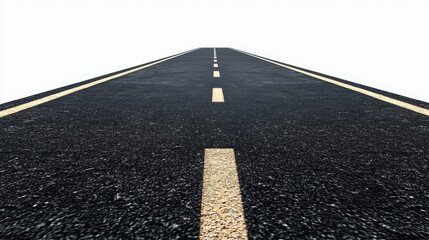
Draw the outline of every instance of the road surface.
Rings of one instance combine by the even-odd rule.
[[[233,49],[221,48],[201,48],[163,61],[63,95],[49,101],[45,98],[110,76],[106,76],[1,105],[4,115],[0,119],[0,239],[170,239],[231,237],[257,239],[410,239],[429,239],[429,116],[316,78]],[[429,104],[312,72],[335,81],[408,103],[424,111],[429,109]],[[45,100],[15,111],[20,105],[41,99]]]

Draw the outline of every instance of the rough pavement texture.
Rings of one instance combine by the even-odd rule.
[[[374,238],[389,239],[429,239],[429,118],[387,103],[335,86],[228,49],[217,49],[220,78],[213,78],[213,49],[203,49],[10,116],[0,119],[0,239],[67,238],[71,239],[110,238],[199,238],[204,148],[234,148],[248,233],[250,239]],[[211,104],[211,92],[214,87],[222,87],[226,103]]]

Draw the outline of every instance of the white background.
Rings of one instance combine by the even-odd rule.
[[[1,0],[0,55],[0,103],[9,101],[91,78],[198,47],[232,47],[348,80],[429,102],[429,1],[422,0],[212,0]]]

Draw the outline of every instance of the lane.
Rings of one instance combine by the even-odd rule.
[[[221,108],[213,109],[210,113],[210,124],[200,124],[202,136],[216,135],[215,147],[234,147],[237,157],[237,164],[249,237],[257,239],[278,238],[375,238],[429,238],[428,198],[429,182],[427,171],[429,156],[429,119],[423,115],[307,76],[228,49],[217,49],[218,56],[222,61],[222,78],[227,79],[221,86],[227,93],[228,99]]]
[[[60,238],[64,236],[110,238],[199,238],[205,149],[234,149],[247,233],[250,239],[310,238],[429,238],[428,202],[429,120],[425,116],[229,49],[208,47],[159,64],[0,119],[0,238]],[[214,89],[221,89],[227,100],[220,104],[212,102]],[[214,78],[214,69],[222,72],[222,77]],[[213,68],[218,59],[221,68]]]
[[[201,200],[204,148],[198,147],[198,133],[194,120],[199,114],[199,110],[211,103],[211,87],[206,84],[212,77],[212,49],[202,49],[69,95],[0,119],[0,225],[0,239],[20,238],[92,238],[135,238],[139,237],[156,238],[198,238]]]

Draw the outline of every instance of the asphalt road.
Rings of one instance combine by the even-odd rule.
[[[429,239],[429,117],[249,56],[227,48],[216,49],[221,78],[213,78],[213,48],[204,48],[0,119],[0,239],[174,239],[199,238],[205,148],[234,148],[247,230],[249,239]],[[212,88],[223,88],[225,103],[211,103]],[[428,108],[429,104],[376,90],[380,93]],[[37,96],[1,105],[0,110],[43,96]]]

